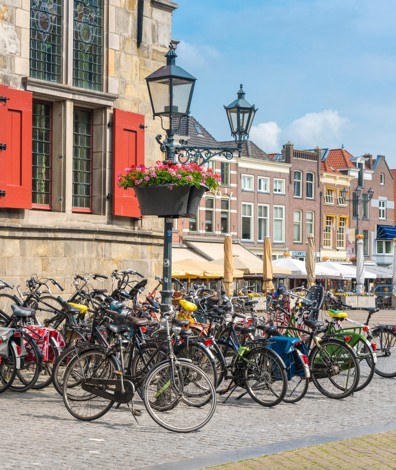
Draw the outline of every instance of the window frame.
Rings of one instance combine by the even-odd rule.
[[[306,193],[305,195],[306,199],[314,199],[315,197],[315,174],[312,172],[307,172],[306,175]],[[312,176],[312,181],[310,181],[308,180],[308,176]],[[312,191],[312,195],[310,197],[310,191]]]
[[[257,222],[258,220],[257,229],[257,240],[260,242],[264,241],[264,238],[270,236],[270,208],[269,204],[258,204],[257,207]],[[260,213],[265,207],[267,214],[268,215],[264,216]],[[261,232],[265,232],[263,237],[259,237]],[[263,223],[264,227],[262,228],[261,226]]]
[[[204,232],[207,233],[215,233],[215,199],[214,195],[209,195],[205,197],[205,206],[204,227]],[[211,218],[212,230],[207,230],[207,219],[208,221],[207,214],[211,214]],[[208,207],[208,201],[212,202],[212,207]]]
[[[258,179],[257,188],[257,192],[269,194],[270,192],[270,179],[269,177],[265,177],[259,176]],[[264,191],[261,187],[261,182],[262,182],[265,181],[266,190],[265,188]]]
[[[315,212],[313,211],[306,211],[305,215],[306,221],[306,236],[314,235],[315,233]],[[312,220],[309,220],[308,218],[308,214],[312,214]]]
[[[254,190],[254,176],[252,175],[246,174],[242,174],[241,177],[241,190],[247,192],[253,192]],[[248,183],[247,185],[245,184]]]
[[[229,187],[231,184],[231,169],[230,162],[221,162],[220,167],[221,185],[224,187]]]
[[[241,204],[241,240],[243,241],[247,241],[249,242],[254,241],[253,227],[253,223],[254,209],[253,203],[249,203],[245,202]],[[249,238],[244,237],[244,219],[248,219],[249,221]],[[249,208],[250,210],[250,214],[246,215],[244,209],[245,208]]]
[[[274,178],[273,181],[273,193],[279,195],[284,195],[285,193],[285,179],[278,178]],[[279,191],[277,187],[279,183],[281,185],[280,189]]]
[[[230,218],[231,210],[231,199],[228,197],[222,197],[220,203],[221,207],[220,208],[220,233],[225,234],[229,234],[230,232],[230,228],[231,216]],[[223,221],[224,219],[223,214],[226,214],[227,222],[227,230],[223,232]],[[227,200],[228,206],[227,210],[223,208],[223,202]]]
[[[276,243],[285,243],[285,206],[283,205],[274,205],[273,208],[273,242]],[[278,223],[280,223],[281,232],[281,236],[278,240],[276,237],[276,229],[278,225]],[[282,212],[282,218],[278,217],[275,216],[278,209]]]
[[[335,201],[335,188],[330,188],[326,187],[325,190],[324,204],[327,205],[334,205]]]
[[[386,216],[387,202],[385,199],[379,199],[378,203],[379,215],[379,220],[386,220]]]
[[[302,243],[302,211],[300,210],[294,210],[293,213],[293,242],[296,243]],[[296,215],[298,215],[299,219],[297,220],[295,219]],[[296,231],[297,228],[298,234]]]
[[[302,190],[303,176],[302,171],[296,169],[293,173],[293,197],[296,198],[302,198],[303,196]],[[299,179],[295,177],[298,175]]]

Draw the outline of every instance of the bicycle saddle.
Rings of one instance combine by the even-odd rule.
[[[324,327],[324,323],[322,321],[310,319],[306,319],[305,321],[304,319],[304,325],[311,329],[316,331],[322,329],[320,328]]]
[[[328,312],[327,312],[330,317],[337,319],[342,320],[347,318],[347,313],[345,312],[340,311],[331,309],[329,309]]]
[[[11,305],[13,313],[13,314],[18,317],[25,317],[23,318],[34,316],[35,314],[35,309],[27,307],[23,307],[16,305],[18,304],[13,304]]]

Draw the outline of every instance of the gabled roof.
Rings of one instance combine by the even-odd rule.
[[[324,173],[343,174],[336,168],[335,168],[326,161],[322,161],[321,164],[321,172]]]
[[[350,168],[356,168],[354,164],[350,161],[354,156],[349,152],[343,148],[338,149],[330,149],[324,156],[322,161],[328,165],[328,168],[334,168],[335,171]]]
[[[173,123],[175,130],[175,135],[187,138],[188,136],[188,145],[196,146],[198,147],[200,146],[217,147],[219,144],[213,136],[192,116],[184,116],[179,120],[175,118]]]
[[[253,142],[248,140],[242,142],[241,156],[255,159],[269,161],[273,160],[261,149]],[[223,141],[218,143],[220,146],[229,147],[236,147],[235,141]]]

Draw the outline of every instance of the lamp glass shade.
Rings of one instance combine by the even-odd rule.
[[[242,85],[238,93],[238,99],[234,101],[229,105],[225,107],[230,127],[231,133],[234,137],[237,137],[241,140],[246,137],[248,137],[253,121],[255,114],[257,110],[254,105],[250,105],[244,98],[245,94],[243,90]]]
[[[151,103],[154,116],[169,116],[188,115],[194,86],[194,81],[187,80],[175,77],[166,77],[156,80],[147,80]]]

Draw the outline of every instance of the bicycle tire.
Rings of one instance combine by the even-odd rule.
[[[358,360],[352,348],[343,342],[335,339],[325,339],[320,342],[320,347],[314,346],[309,356],[309,362],[312,381],[317,389],[324,395],[333,399],[339,399],[344,398],[350,395],[355,391],[359,381],[359,375],[360,377]]]
[[[213,354],[209,352],[206,346],[200,343],[189,342],[187,341],[180,346],[175,347],[175,353],[177,357],[182,358],[189,359],[206,373],[211,380],[216,389],[218,385],[218,379],[215,361]]]
[[[20,368],[16,370],[16,375],[10,389],[17,392],[24,392],[32,388],[37,381],[41,370],[41,354],[36,343],[32,337],[23,330],[22,335],[27,355],[23,357],[22,356]]]
[[[143,401],[149,414],[156,423],[168,430],[179,433],[187,433],[195,431],[206,425],[212,417],[216,408],[216,393],[210,378],[197,366],[188,360],[180,358],[173,363],[169,360],[158,364],[150,370],[143,385]]]
[[[388,378],[396,377],[396,333],[390,329],[382,327],[377,327],[372,330],[373,339],[376,345],[376,350],[377,360],[375,368],[375,373],[383,377]]]
[[[266,347],[259,347],[248,351],[244,357],[246,363],[244,369],[244,377],[247,390],[250,396],[259,404],[266,407],[272,407],[284,400],[287,390],[287,383],[286,368],[284,362],[276,352]]]
[[[0,393],[5,392],[12,384],[16,375],[16,355],[14,350],[10,343],[8,350],[8,356],[4,357],[0,356]]]
[[[66,408],[72,416],[80,420],[87,421],[91,421],[99,418],[107,413],[113,405],[114,401],[99,396],[84,390],[81,385],[81,379],[95,379],[99,378],[104,379],[114,379],[118,370],[117,362],[112,356],[108,356],[104,351],[97,349],[91,349],[73,357],[67,366],[65,371],[63,383],[63,400]]]
[[[376,356],[370,344],[364,337],[360,337],[358,341],[353,347],[354,350],[359,362],[359,381],[357,386],[354,392],[360,391],[367,387],[373,378],[375,372],[376,360]]]
[[[296,350],[288,354],[290,359],[287,364],[286,369],[286,373],[288,380],[287,390],[283,401],[287,403],[295,403],[301,400],[305,395],[309,387],[310,378],[309,369],[307,370],[304,360],[300,352]]]
[[[55,363],[60,354],[59,353],[57,346],[53,338],[49,338],[48,353],[49,358],[48,361],[42,361],[42,365],[40,373],[38,379],[31,388],[36,390],[43,389],[49,386],[53,381],[53,376],[52,371]]]

